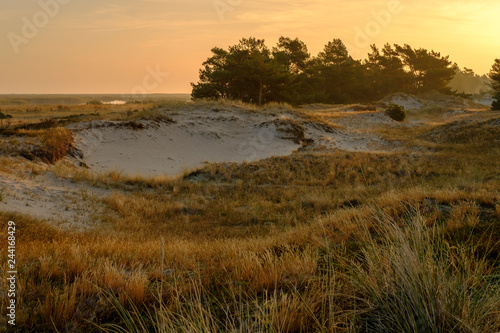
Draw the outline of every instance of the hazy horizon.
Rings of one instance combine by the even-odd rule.
[[[240,38],[251,36],[264,39],[269,47],[274,46],[280,36],[301,38],[307,45],[312,56],[316,56],[328,42],[335,38],[342,39],[354,59],[365,59],[371,43],[381,47],[386,43],[408,44],[414,47],[438,51],[460,66],[470,68],[480,75],[488,73],[495,59],[500,57],[500,41],[496,35],[500,28],[500,3],[493,1],[454,1],[446,0],[438,2],[407,0],[369,0],[346,1],[336,0],[298,1],[190,0],[163,1],[159,0],[128,1],[112,0],[103,1],[49,0],[27,0],[1,3],[0,26],[4,36],[0,44],[0,94],[149,94],[154,93],[187,94],[191,92],[190,82],[198,81],[198,71],[215,46],[226,48],[237,43]]]

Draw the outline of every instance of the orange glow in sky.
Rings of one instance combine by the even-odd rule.
[[[215,46],[226,48],[244,37],[264,38],[268,47],[273,47],[280,36],[297,37],[304,41],[313,55],[317,55],[328,41],[338,37],[346,44],[352,56],[357,59],[365,59],[371,43],[381,46],[386,43],[408,44],[415,48],[421,47],[441,52],[462,67],[469,67],[479,74],[485,74],[490,70],[495,58],[500,58],[500,1],[360,0],[325,0],[299,1],[269,0],[263,1],[233,0],[19,0],[1,2],[0,9],[0,93],[137,93],[141,88],[150,93],[190,93],[190,82],[196,82],[202,62],[211,55],[210,49]]]

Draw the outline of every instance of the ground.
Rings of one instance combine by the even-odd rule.
[[[500,326],[495,304],[500,300],[498,284],[498,241],[500,217],[499,174],[499,113],[457,98],[429,96],[422,98],[399,94],[373,105],[312,105],[301,107],[273,104],[262,108],[231,102],[187,102],[140,105],[53,107],[1,107],[14,118],[0,135],[0,217],[17,222],[19,291],[18,324],[24,330],[87,331],[93,329],[113,329],[105,324],[115,323],[130,330],[185,331],[275,331],[279,332],[326,331],[416,331],[436,326],[436,331],[496,331]],[[386,101],[406,106],[407,120],[396,123],[383,112]],[[462,296],[467,294],[483,299],[481,304]],[[395,298],[400,309],[413,309],[410,313],[392,308]],[[422,280],[420,270],[436,272]],[[424,310],[433,301],[434,313]],[[439,297],[432,296],[435,290],[443,290]]]

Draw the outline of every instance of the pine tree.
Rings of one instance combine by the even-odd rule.
[[[490,72],[489,75],[492,81],[492,86],[494,90],[495,93],[494,98],[495,99],[493,103],[492,104],[492,109],[495,110],[500,110],[500,59],[496,59]]]
[[[355,60],[350,56],[344,43],[338,38],[326,44],[322,52],[320,52],[315,60],[313,68],[317,89],[321,94],[323,99],[317,102],[336,103],[348,103],[360,100],[365,96],[363,89],[363,84],[365,80],[363,68],[360,61]]]
[[[284,67],[279,65],[277,61],[273,58],[270,51],[264,43],[264,40],[252,38],[242,38],[239,43],[233,46],[229,47],[228,51],[218,48],[212,49],[213,56],[207,59],[203,64],[204,68],[200,72],[200,82],[191,84],[193,88],[192,95],[194,99],[202,98],[213,99],[224,98],[253,103],[260,105],[265,101],[271,101],[267,97],[273,95],[273,91],[277,89],[276,87],[282,85],[287,80],[287,72]]]

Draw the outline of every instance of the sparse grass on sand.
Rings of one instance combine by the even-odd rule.
[[[89,187],[106,187],[115,191],[103,201],[117,217],[104,216],[100,228],[78,233],[55,228],[47,223],[26,216],[0,212],[1,221],[16,221],[17,298],[16,331],[104,332],[498,332],[500,328],[500,273],[499,269],[500,209],[497,136],[498,126],[493,123],[499,116],[484,112],[478,120],[454,124],[423,124],[411,131],[402,128],[376,129],[381,135],[394,138],[417,150],[373,154],[309,149],[289,156],[242,164],[214,164],[186,173],[181,178],[128,176],[115,172],[96,174],[84,169],[69,168],[62,160],[48,169]],[[24,136],[14,135],[1,137],[11,148],[1,150],[4,155],[15,155],[15,140],[38,138],[39,132]],[[129,120],[160,116],[155,108],[140,115],[121,110],[118,119]],[[5,172],[17,167],[15,159],[3,157]],[[2,297],[0,326],[5,326],[6,297]],[[473,141],[461,136],[462,127],[476,135]],[[7,251],[1,251],[2,271],[6,271]],[[8,286],[4,278],[0,283],[2,296]],[[182,108],[163,106],[173,112],[181,112]],[[317,117],[330,122],[326,111]],[[216,108],[228,105],[213,103],[210,107]],[[287,112],[308,112],[289,108]],[[52,149],[59,154],[60,148],[56,144]],[[6,236],[0,242],[5,250]]]

